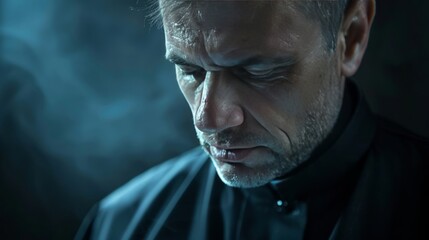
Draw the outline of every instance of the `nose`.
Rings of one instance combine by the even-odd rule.
[[[237,89],[234,85],[234,79],[229,78],[228,73],[221,71],[215,72],[208,72],[203,83],[203,87],[194,116],[194,121],[196,128],[205,133],[214,133],[218,132],[241,125],[244,120],[244,114],[242,109],[239,104],[239,99]]]

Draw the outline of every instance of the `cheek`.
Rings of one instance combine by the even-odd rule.
[[[305,107],[306,111],[313,107],[321,92],[325,90],[327,85],[331,85],[336,78],[337,78],[335,73],[336,69],[335,65],[329,57],[330,56],[326,56],[323,60],[319,59],[314,60],[305,65],[303,69],[302,80],[298,86],[297,86],[302,95],[303,102],[305,102]]]
[[[299,111],[301,108],[301,104],[296,95],[292,86],[288,84],[279,84],[269,89],[259,90],[261,89],[245,88],[241,88],[241,98],[243,102],[243,106],[251,117],[247,119],[249,126],[259,126],[256,128],[262,128],[269,132],[269,134],[277,139],[285,140],[285,135],[292,136],[296,134],[297,117],[300,115]]]
[[[252,117],[248,121],[256,121],[250,125],[255,126],[259,125],[270,133],[275,138],[281,141],[285,141],[297,139],[300,135],[307,119],[307,113],[312,107],[315,98],[317,98],[319,90],[323,81],[320,76],[320,72],[310,67],[300,66],[290,77],[290,81],[280,83],[270,88],[265,89],[241,88],[245,90],[242,98],[246,103],[246,109]],[[251,98],[245,96],[252,96]]]
[[[192,112],[192,114],[194,114],[196,109],[198,109],[199,100],[201,97],[199,87],[183,78],[183,77],[176,69],[176,77],[179,87],[189,106]]]

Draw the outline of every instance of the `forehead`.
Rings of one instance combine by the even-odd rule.
[[[160,6],[163,19],[164,27],[170,30],[181,31],[183,32],[193,30],[198,32],[222,28],[224,29],[234,27],[246,27],[257,28],[262,25],[265,27],[271,25],[277,19],[288,17],[287,13],[294,9],[290,1],[272,1],[260,0],[246,1],[242,0],[236,1],[229,0],[217,1],[204,0],[196,1],[181,1],[161,0]],[[290,11],[282,11],[282,9],[287,9]],[[191,32],[186,33],[190,34]]]
[[[301,38],[306,32],[308,27],[303,17],[295,8],[291,1],[184,1],[173,1],[163,0],[174,3],[161,5],[164,27],[166,35],[167,55],[172,51],[176,53],[181,52],[184,56],[197,55],[202,58],[204,54],[212,60],[233,61],[236,55],[245,58],[246,54],[253,55],[262,55],[270,52],[275,55],[279,48],[286,49],[293,49],[293,42]]]
[[[237,21],[237,20],[241,22],[245,19],[251,20],[262,15],[273,14],[276,10],[275,6],[280,6],[291,5],[286,1],[263,1],[259,0],[253,1],[231,1],[226,0],[220,1],[212,1],[203,0],[199,1],[172,1],[168,3],[161,4],[161,8],[163,12],[164,16],[179,12],[186,14],[187,17],[192,16],[194,21],[200,24],[204,24],[209,23],[215,20],[218,22]]]

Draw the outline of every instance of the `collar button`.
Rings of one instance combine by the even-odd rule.
[[[283,200],[277,200],[275,206],[275,210],[280,213],[286,212],[286,207],[289,205],[288,202],[287,202]]]

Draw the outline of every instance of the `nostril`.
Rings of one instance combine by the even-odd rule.
[[[204,108],[202,105],[196,112],[194,118],[194,123],[196,128],[203,132],[210,133],[214,133],[219,132],[224,130],[242,125],[244,121],[244,114],[242,108],[237,105],[232,105],[224,107],[217,105],[213,104],[213,106],[205,103]]]
[[[194,119],[194,123],[197,128],[201,131],[204,132],[212,132],[214,131],[215,127],[212,120],[212,114],[210,113],[210,109],[207,103],[207,100],[202,100],[202,101],[195,113]]]
[[[243,124],[244,120],[244,113],[241,107],[237,106],[233,106],[232,109],[229,110],[229,115],[227,121],[228,121],[227,125],[230,127],[235,127],[240,125]]]
[[[194,114],[194,123],[196,128],[203,132],[210,133],[219,132],[229,128],[238,126],[242,124],[244,120],[244,116],[243,111],[239,104],[238,98],[234,88],[231,87],[229,83],[219,76],[223,75],[216,72],[210,72],[210,77],[207,78],[199,95],[199,99],[196,102],[196,108]]]

